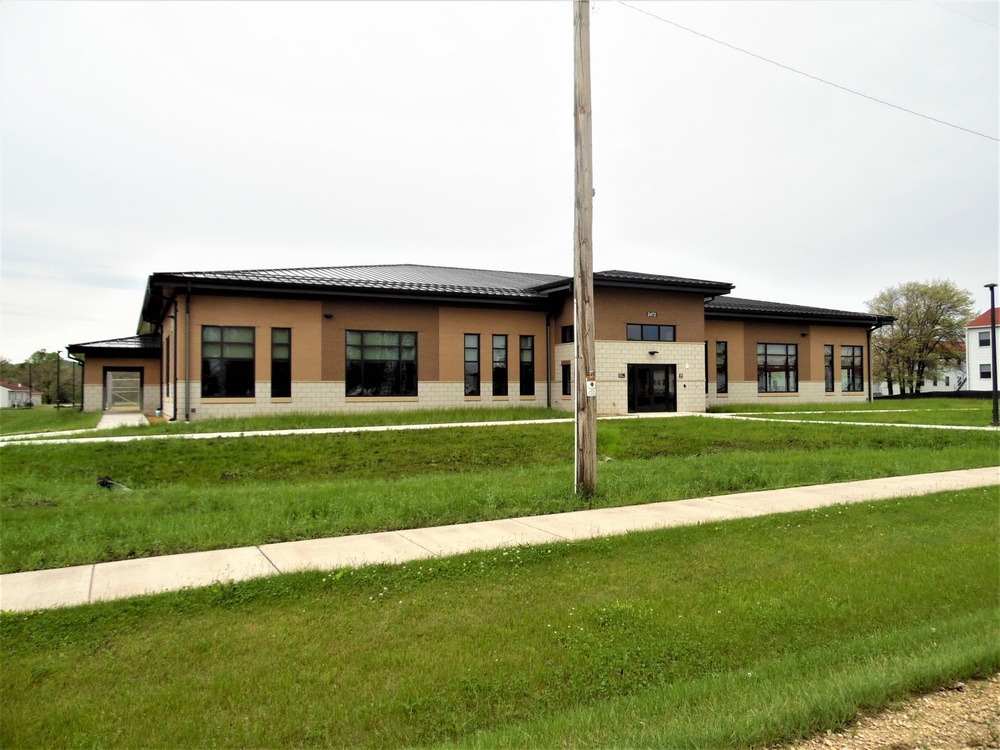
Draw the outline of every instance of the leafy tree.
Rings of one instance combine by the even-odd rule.
[[[872,336],[872,363],[875,379],[887,381],[889,396],[894,394],[894,384],[899,386],[900,393],[918,393],[925,378],[939,376],[946,369],[964,362],[965,327],[975,316],[974,300],[970,292],[958,288],[951,280],[935,280],[927,282],[910,282],[884,290],[866,303],[871,313],[896,317],[895,323],[875,331]]]
[[[0,380],[28,385],[42,393],[43,402],[55,404],[58,400],[63,403],[69,403],[79,398],[82,388],[80,368],[75,363],[60,358],[58,352],[49,352],[43,349],[35,352],[22,363],[14,364],[4,357],[0,357]]]

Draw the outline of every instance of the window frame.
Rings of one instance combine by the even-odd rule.
[[[464,396],[469,397],[481,397],[481,378],[480,333],[465,333],[463,337],[464,359]]]
[[[519,396],[535,396],[535,374],[534,335],[519,335]]]
[[[979,365],[980,379],[992,379],[992,363],[983,363]]]
[[[565,325],[561,327],[561,343],[573,343],[575,340],[575,329],[574,325]]]
[[[292,329],[288,327],[271,327],[271,398],[292,398],[292,366],[291,362],[292,340]],[[287,333],[287,341],[277,341],[276,336],[282,332]],[[282,357],[279,353],[282,347],[287,347]]]
[[[572,365],[569,363],[561,363],[561,374],[562,396],[572,396]]]
[[[346,329],[345,334],[345,395],[349,398],[396,398],[417,397],[419,390],[419,337],[417,331],[401,331]],[[380,357],[375,354],[389,354],[388,349],[397,349],[395,358]],[[412,358],[404,358],[404,352],[412,349]],[[395,337],[395,343],[386,340],[387,337]],[[411,337],[412,344],[406,341],[406,337]]]
[[[676,342],[676,326],[668,324],[646,324],[626,323],[626,341],[633,341],[666,342]]]
[[[492,334],[491,338],[492,350],[492,396],[497,397],[505,397],[509,395],[509,373],[508,362],[509,358],[508,339],[507,334]],[[503,346],[498,346],[499,342]]]
[[[991,333],[988,329],[984,331],[979,331],[978,335],[979,347],[989,347],[991,344]]]
[[[757,342],[758,393],[798,393],[799,382],[798,375],[798,344],[793,344],[766,342]],[[770,373],[783,373],[784,388],[773,387],[772,378],[768,377]],[[780,356],[784,358],[784,363],[772,362],[767,361],[772,357],[776,359]],[[784,349],[783,353],[778,351],[779,348]]]
[[[256,391],[256,329],[252,326],[236,326],[202,325],[201,338],[201,397],[205,399],[220,398],[254,398]],[[236,356],[235,352],[249,346],[250,356]],[[209,333],[218,331],[218,338],[208,338]],[[218,346],[218,354],[213,356],[205,352],[215,350]],[[249,340],[240,340],[249,334]]]
[[[728,341],[716,341],[716,394],[728,394]]]
[[[835,367],[835,348],[833,344],[826,344],[824,347],[824,358],[825,390],[826,393],[832,393],[836,390]]]
[[[864,393],[863,347],[859,345],[841,345],[841,393]]]

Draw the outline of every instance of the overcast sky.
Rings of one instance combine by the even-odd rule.
[[[0,354],[18,363],[35,350],[135,334],[145,281],[152,272],[407,263],[572,274],[574,188],[572,2],[57,2],[6,0],[0,6],[0,167],[2,210]],[[731,282],[736,296],[859,311],[880,289],[903,282],[947,278],[973,293],[980,311],[988,308],[987,282],[998,280],[998,3],[994,2],[615,2],[600,0],[591,5],[594,148],[594,269],[623,269]],[[746,54],[735,47],[873,98],[865,98]]]

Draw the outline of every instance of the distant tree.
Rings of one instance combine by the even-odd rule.
[[[923,283],[910,282],[884,290],[866,304],[871,313],[896,317],[895,324],[877,330],[872,335],[872,363],[875,380],[886,380],[889,395],[894,395],[894,384],[899,386],[900,393],[919,393],[924,379],[940,376],[946,368],[965,362],[962,345],[965,339],[965,326],[975,316],[974,299],[970,293],[959,288],[951,280],[936,280]]]

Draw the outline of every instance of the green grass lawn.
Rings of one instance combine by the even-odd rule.
[[[841,727],[860,711],[874,711],[896,698],[1000,670],[999,504],[995,487],[649,532],[572,544],[556,544],[324,574],[307,573],[63,610],[0,615],[1,746],[12,747],[561,747],[752,748]]]
[[[885,401],[877,400],[871,403],[793,404],[787,406],[783,403],[737,405],[724,407],[712,407],[710,411],[716,413],[732,413],[769,419],[785,419],[815,421],[837,421],[879,423],[945,425],[986,427],[992,423],[992,402],[987,399],[943,399],[916,399]]]
[[[88,429],[96,426],[102,414],[98,412],[80,412],[78,408],[47,406],[38,406],[28,409],[0,409],[0,436],[40,432],[51,432],[80,429]]]
[[[573,495],[572,461],[573,425],[564,423],[349,434],[56,445],[7,445],[0,450],[4,480],[0,495],[0,572],[40,569],[154,555],[602,507],[992,465],[998,462],[997,433],[759,422],[680,417],[667,419],[601,421],[598,432],[598,495],[589,499]],[[96,484],[105,475],[133,491],[105,490]]]

